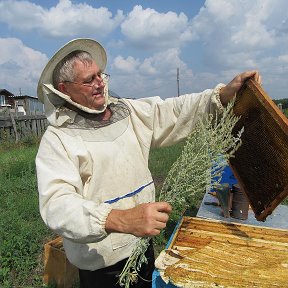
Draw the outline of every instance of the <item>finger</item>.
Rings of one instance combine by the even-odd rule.
[[[252,71],[247,71],[242,74],[242,79],[245,80],[249,78],[253,77],[255,78],[256,73],[257,75],[257,71],[255,70],[250,70]]]
[[[145,236],[155,236],[159,235],[161,230],[155,229],[154,229],[150,232],[152,233],[148,233],[150,234]]]
[[[166,224],[164,223],[157,223],[159,224],[154,227],[154,229],[148,234],[155,236],[153,235],[157,235],[161,232],[160,231],[166,228]]]
[[[253,74],[253,79],[259,84],[261,85],[262,83],[262,79],[260,73],[257,71],[256,70],[254,76]]]
[[[166,223],[160,222],[154,222],[153,227],[148,228],[150,229],[145,229],[137,235],[135,236],[141,236],[139,237],[148,236],[154,236],[159,234],[161,230],[165,229],[166,227]]]
[[[156,209],[160,212],[171,213],[172,209],[171,205],[169,203],[165,202],[156,202],[154,203],[156,207]]]
[[[256,83],[260,83],[258,84],[262,85],[262,78],[260,74],[259,75],[256,81],[258,82]]]
[[[167,213],[159,212],[156,216],[156,218],[155,216],[156,221],[160,222],[165,223],[169,220],[169,215]]]
[[[160,229],[161,230],[165,228],[166,228],[166,222],[158,222],[156,223],[154,228],[159,230]]]
[[[259,72],[257,70],[253,77],[256,82],[260,84],[261,82],[261,76]]]

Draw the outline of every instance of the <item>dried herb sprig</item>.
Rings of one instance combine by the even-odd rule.
[[[136,246],[132,252],[125,265],[119,277],[119,282],[120,286],[122,286],[126,288],[130,288],[130,284],[136,283],[138,280],[138,273],[140,270],[143,263],[147,263],[148,262],[146,257],[144,253],[147,251],[149,245],[150,237],[145,237],[147,238],[141,238],[137,241]]]
[[[208,188],[213,188],[218,185],[221,180],[223,170],[227,165],[229,160],[240,146],[242,130],[236,135],[232,134],[233,129],[239,118],[234,115],[233,110],[233,100],[224,110],[221,117],[209,115],[207,118],[197,124],[193,132],[187,139],[186,143],[180,156],[172,166],[164,182],[160,192],[159,201],[165,201],[171,204],[173,208],[172,214],[169,219],[175,220],[179,219],[186,208],[197,204],[202,199]],[[120,285],[129,288],[131,284],[137,282],[138,278],[138,273],[141,267],[142,263],[148,263],[144,254],[148,247],[151,238],[147,238],[141,238],[137,241],[136,246],[126,263],[126,264],[119,277],[119,281]]]
[[[172,166],[165,180],[160,193],[159,201],[166,201],[172,205],[174,210],[175,203],[177,203],[175,208],[179,207],[180,213],[187,206],[195,203],[203,198],[207,188],[215,188],[221,180],[222,172],[227,165],[229,160],[241,144],[241,138],[242,130],[236,135],[232,134],[233,129],[239,118],[234,115],[232,107],[234,103],[230,103],[224,111],[221,118],[217,117],[213,118],[210,114],[204,121],[199,121],[192,133],[187,139],[186,143],[180,156]]]

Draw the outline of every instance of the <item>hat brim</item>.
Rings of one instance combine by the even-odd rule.
[[[80,39],[75,39],[71,41],[66,44],[55,53],[49,61],[42,72],[40,78],[38,82],[37,91],[38,99],[44,104],[44,100],[45,94],[43,90],[42,84],[53,84],[53,72],[58,63],[65,57],[72,52],[77,50],[81,50],[90,53],[93,59],[101,71],[104,71],[107,63],[107,57],[105,49],[101,45],[101,44],[96,41],[92,39],[84,38],[78,38]]]

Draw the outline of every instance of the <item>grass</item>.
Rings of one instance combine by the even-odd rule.
[[[179,156],[183,148],[184,144],[185,143],[181,143],[179,144],[171,147],[157,148],[152,149],[150,154],[149,161],[149,168],[152,174],[156,189],[156,197],[157,197],[159,193],[165,178],[169,171],[171,166],[176,160]]]
[[[34,160],[37,152],[37,145],[29,146],[24,142],[14,146],[8,144],[1,145],[0,156],[0,179],[1,183],[0,190],[1,197],[0,208],[0,264],[0,286],[4,288],[17,287],[42,287],[42,264],[43,246],[46,241],[52,234],[43,223],[40,217],[38,205],[38,200]]]
[[[13,143],[2,143],[0,147],[0,193],[1,197],[0,208],[0,287],[4,288],[19,287],[43,287],[42,280],[43,272],[43,248],[45,243],[56,236],[47,228],[40,217],[38,205],[38,197],[35,170],[35,160],[39,139],[29,139],[16,145]],[[156,196],[160,190],[163,182],[171,166],[180,154],[184,145],[182,143],[172,147],[153,149],[150,156],[149,166],[152,173],[156,188]],[[160,249],[170,235],[166,236],[156,249]],[[288,205],[288,198],[283,203]]]

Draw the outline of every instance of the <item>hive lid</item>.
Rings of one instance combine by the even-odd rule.
[[[234,107],[234,111],[236,115],[241,117],[235,127],[235,134],[244,126],[244,131],[241,138],[242,144],[235,154],[235,158],[230,159],[230,166],[241,188],[245,193],[255,214],[256,219],[260,221],[265,221],[266,217],[285,199],[288,194],[288,121],[286,117],[261,87],[254,80],[250,79],[243,86],[238,93]]]

